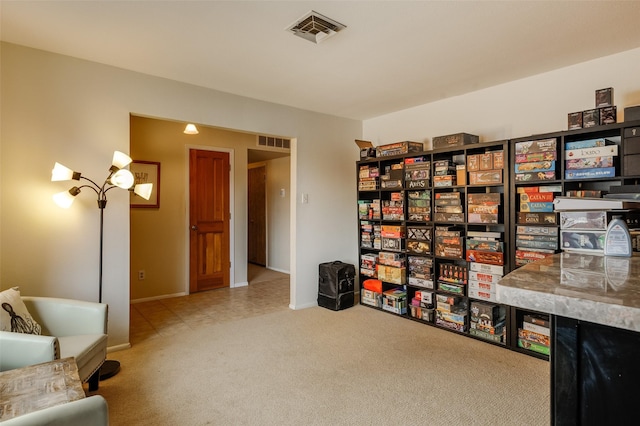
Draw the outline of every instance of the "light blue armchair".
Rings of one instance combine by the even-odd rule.
[[[80,379],[89,383],[89,391],[96,391],[99,386],[99,370],[106,358],[107,344],[107,319],[108,309],[106,304],[58,298],[21,296],[23,301],[34,320],[42,326],[42,335],[35,335],[12,332],[0,331],[0,372],[68,357],[75,357]]]
[[[89,397],[36,411],[6,420],[2,422],[2,426],[109,426],[109,419],[108,406],[106,401],[101,395],[94,395]]]

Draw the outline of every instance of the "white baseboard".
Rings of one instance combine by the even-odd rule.
[[[286,274],[290,274],[290,271],[286,270],[278,269],[280,268],[275,268],[267,266],[266,269],[272,270],[278,272]]]
[[[249,285],[248,281],[244,281],[246,282],[233,283],[230,287],[231,288],[235,288],[248,286]]]
[[[158,300],[176,297],[184,296],[187,294],[184,292],[179,292],[181,293],[176,293],[172,294],[162,295],[146,298],[137,299],[133,300],[130,301],[131,304],[140,303],[150,301]]]
[[[122,344],[114,346],[111,346],[107,348],[107,353],[110,353],[124,350],[132,348],[130,343],[125,343],[127,344]]]
[[[318,306],[317,302],[313,302],[309,303],[298,305],[289,304],[289,308],[293,310],[297,310],[309,308]]]

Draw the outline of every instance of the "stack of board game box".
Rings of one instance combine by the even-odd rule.
[[[405,285],[406,265],[405,254],[402,253],[382,251],[378,253],[377,276],[379,280],[389,283],[401,285]]]
[[[521,186],[517,188],[519,203],[516,231],[516,253],[515,266],[522,266],[556,253],[559,247],[557,223],[557,213],[555,212],[554,201],[557,196],[562,193],[562,185],[549,184],[536,186]]]
[[[472,301],[470,307],[470,334],[485,340],[500,343],[504,342],[506,318],[506,307],[498,304],[476,301]]]
[[[614,104],[613,97],[614,90],[611,86],[610,88],[598,89],[595,92],[595,108],[571,113],[568,114],[568,129],[571,130],[615,123],[617,122],[617,108]],[[625,120],[627,118],[625,113]]]
[[[383,292],[382,303],[382,309],[393,313],[402,315],[406,314],[407,308],[407,300],[406,291],[401,287],[397,287]]]
[[[436,226],[434,233],[434,238],[435,242],[434,247],[434,255],[441,257],[445,257],[453,259],[463,259],[464,248],[463,239],[464,230],[451,226]]]
[[[381,209],[380,206],[380,199],[374,199],[372,200],[358,200],[358,213],[359,219],[364,220],[380,220]]]
[[[377,277],[377,271],[376,269],[378,261],[378,255],[373,253],[363,253],[360,257],[360,273],[366,277],[375,278]]]
[[[499,223],[499,214],[502,194],[498,193],[469,193],[467,196],[468,207],[467,220],[468,223],[495,224]]]
[[[382,245],[381,244],[381,227],[378,223],[374,222],[366,221],[361,221],[360,225],[361,227],[361,234],[360,243],[361,247],[366,248],[380,249]]]
[[[374,166],[366,165],[361,165],[359,168],[359,174],[358,189],[359,191],[376,190],[378,189],[378,183],[379,171],[378,167]]]
[[[605,178],[615,177],[617,174],[616,169],[618,162],[618,145],[612,141],[602,138],[585,140],[568,142],[565,143],[565,179],[570,180],[582,179]]]
[[[403,161],[385,166],[385,173],[380,176],[380,187],[383,189],[398,189],[402,188],[403,184],[404,165]]]
[[[404,161],[405,185],[405,189],[425,189],[430,187],[430,162],[425,160],[424,157],[416,157],[412,158],[406,158]]]
[[[502,233],[495,231],[467,231],[466,248],[466,259],[469,263],[468,297],[486,301],[496,301],[496,285],[498,281],[504,275],[504,243],[502,240]]]
[[[388,200],[382,200],[382,204],[381,208],[383,220],[398,221],[404,220],[404,196],[403,192],[391,192]]]
[[[435,323],[446,328],[462,332],[466,332],[468,329],[468,323],[467,302],[465,298],[457,295],[437,293],[436,296]]]
[[[440,263],[437,283],[435,319],[435,324],[454,330],[464,332],[468,331],[468,305],[465,297],[468,280],[468,271],[466,265],[451,263]]]
[[[463,200],[460,192],[455,191],[453,192],[439,192],[434,194],[434,209],[435,213],[434,218],[436,222],[440,222],[461,223],[465,222]]]
[[[407,251],[414,254],[423,255],[431,254],[432,232],[432,228],[430,227],[407,225],[406,247]]]
[[[407,219],[408,221],[427,222],[431,220],[431,191],[427,190],[409,190],[407,193],[407,202],[408,206]]]
[[[403,251],[405,242],[405,227],[401,225],[381,225],[381,241],[382,249],[384,250]]]
[[[434,170],[433,187],[449,187],[457,185],[457,173],[456,164],[451,160],[441,160],[437,161],[434,161]]]
[[[516,182],[547,181],[556,179],[557,145],[557,140],[553,138],[539,140],[525,141],[515,143],[515,164],[514,169]]]
[[[502,183],[503,179],[504,157],[504,151],[502,150],[478,154],[468,155],[467,160],[466,167],[469,174],[469,185],[480,185],[497,184]]]
[[[408,255],[408,281],[410,285],[430,289],[434,288],[433,276],[432,271],[433,259],[430,257],[416,256]]]
[[[433,291],[420,290],[415,292],[410,305],[410,313],[411,317],[419,319],[428,322],[433,322],[434,295]]]
[[[380,308],[382,307],[382,282],[377,279],[370,279],[363,280],[361,292],[361,299],[362,303],[368,305]]]
[[[549,321],[548,317],[532,314],[528,314],[523,317],[522,327],[518,328],[518,347],[546,355],[550,355],[550,334]]]

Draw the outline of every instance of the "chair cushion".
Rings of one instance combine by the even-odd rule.
[[[58,338],[60,346],[60,358],[70,357],[74,357],[77,365],[80,378],[82,381],[86,381],[96,369],[100,367],[106,357],[107,341],[107,334],[88,334],[86,335],[80,335],[61,337]]]
[[[18,286],[0,292],[0,330],[5,331],[25,333],[39,335],[41,334],[41,326],[36,322],[28,311],[21,297]]]

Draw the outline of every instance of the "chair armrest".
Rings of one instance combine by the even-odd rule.
[[[107,322],[108,308],[106,304],[69,299],[44,297],[38,297],[22,296],[22,299],[31,315],[43,328],[42,334],[51,335],[61,337],[85,334],[107,334]]]
[[[105,398],[99,395],[94,395],[89,397],[36,411],[6,420],[1,424],[4,426],[40,426],[44,425],[51,426],[108,426],[109,422],[108,407]]]
[[[0,371],[4,371],[50,361],[60,358],[58,339],[56,337],[18,333],[14,332],[0,331]]]

